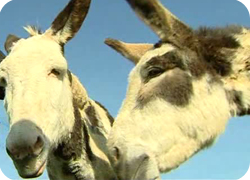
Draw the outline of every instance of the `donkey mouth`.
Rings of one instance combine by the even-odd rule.
[[[46,165],[46,160],[40,167],[37,171],[31,178],[35,178],[41,176],[43,173],[45,169]]]
[[[21,160],[15,160],[13,161],[16,168],[18,172],[19,176],[20,176],[23,178],[36,178],[42,175],[45,169],[47,162],[47,158],[48,154],[47,150],[43,150],[37,157],[28,157]]]
[[[36,177],[38,177],[42,175],[45,169],[46,165],[46,160],[38,171],[36,175]]]
[[[46,161],[44,161],[40,167],[33,172],[30,171],[20,172],[19,171],[19,175],[23,178],[36,178],[42,175],[45,169],[46,165]]]

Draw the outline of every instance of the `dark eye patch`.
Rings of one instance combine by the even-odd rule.
[[[154,85],[148,90],[147,91],[147,87],[150,87],[145,85],[145,86],[141,88],[137,98],[138,103],[138,107],[142,108],[143,107],[149,102],[154,99],[157,98],[163,99],[172,105],[183,107],[189,104],[193,94],[193,89],[192,78],[186,73],[180,69],[174,69],[173,72],[174,75],[166,78],[161,79],[158,83]]]
[[[186,70],[186,67],[181,57],[177,51],[171,51],[161,56],[157,56],[150,59],[142,69],[141,72],[142,77],[144,78],[145,82],[147,82],[151,79],[160,75],[166,71],[171,69],[178,68],[183,69],[181,70]]]
[[[148,66],[160,66],[165,69],[172,69],[173,67],[177,67],[183,70],[187,69],[186,68],[181,57],[177,51],[172,51],[160,56],[153,57],[151,60],[150,59],[147,63]]]

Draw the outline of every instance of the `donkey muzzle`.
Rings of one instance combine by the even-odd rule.
[[[12,126],[8,135],[6,142],[6,150],[9,155],[13,161],[15,166],[18,171],[19,175],[24,178],[36,177],[40,175],[43,171],[45,166],[46,161],[44,149],[45,149],[45,137],[43,134],[41,129],[37,127],[34,123],[29,120],[20,120]]]
[[[114,170],[119,180],[155,180],[159,179],[160,175],[160,174],[155,161],[154,158],[150,157],[144,149],[139,146],[127,146],[131,148],[121,148],[117,146],[115,146],[110,150],[110,154],[109,157],[112,164]]]

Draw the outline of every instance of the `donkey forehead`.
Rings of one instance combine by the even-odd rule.
[[[138,63],[133,69],[130,73],[129,76],[129,82],[131,83],[133,79],[134,80],[138,79],[140,73],[141,67],[142,69],[144,65],[153,58],[156,57],[162,56],[167,53],[176,50],[176,49],[177,48],[170,44],[164,44],[159,47],[160,48],[155,48],[148,51],[143,55]],[[132,85],[133,83],[132,87],[134,84],[133,82]]]
[[[138,66],[140,66],[146,63],[153,58],[159,56],[161,56],[167,53],[175,50],[176,48],[170,44],[163,44],[161,47],[150,50],[142,56],[141,60],[139,61]]]
[[[12,63],[16,63],[15,64],[19,63],[25,65],[25,63],[32,64],[39,62],[44,63],[54,64],[62,67],[63,68],[67,68],[67,63],[63,55],[62,48],[58,43],[51,38],[46,36],[47,35],[35,35],[37,36],[33,36],[26,39],[22,39],[15,43],[12,48],[10,53],[7,57],[5,63],[9,65],[8,66]],[[40,63],[36,64],[39,65]]]

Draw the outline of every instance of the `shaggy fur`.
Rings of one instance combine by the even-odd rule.
[[[250,76],[249,72],[250,32],[247,28],[236,26],[230,26],[223,28],[201,28],[197,30],[193,30],[178,19],[162,6],[158,0],[126,0],[143,21],[152,28],[155,33],[159,36],[160,42],[143,54],[134,69],[130,72],[127,94],[113,127],[108,140],[108,145],[110,152],[110,160],[120,180],[142,180],[160,179],[160,173],[167,172],[176,168],[202,149],[211,146],[216,139],[225,129],[230,117],[249,114],[250,104]],[[132,50],[133,46],[125,45],[117,49],[114,42],[111,46],[122,55],[126,52],[131,52],[125,57],[133,57],[138,54]]]

